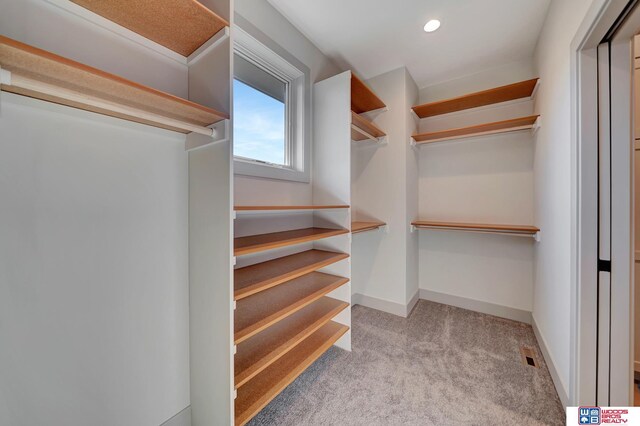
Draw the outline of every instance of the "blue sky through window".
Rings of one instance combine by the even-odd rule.
[[[285,104],[245,84],[234,78],[234,155],[283,165],[285,164]]]

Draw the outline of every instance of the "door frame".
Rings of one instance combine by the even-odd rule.
[[[619,20],[631,2],[627,0],[594,0],[589,9],[571,44],[571,194],[572,200],[571,223],[571,320],[569,405],[595,405],[597,389],[598,306],[599,214],[598,182],[599,178],[598,109],[598,47]],[[620,192],[612,194],[612,203],[630,201],[631,195],[622,187]],[[616,170],[613,166],[612,188],[619,184],[630,170]],[[612,247],[613,259],[631,250],[631,245]],[[622,312],[631,328],[631,312]],[[612,212],[612,220],[619,220],[620,210]],[[612,260],[612,273],[624,278],[624,270],[621,276],[615,273],[616,262]],[[625,285],[631,290],[631,283],[629,279]],[[611,402],[621,401],[617,395]],[[623,228],[611,232],[620,232]]]

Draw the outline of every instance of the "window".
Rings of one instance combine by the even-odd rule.
[[[290,162],[287,156],[287,113],[286,109],[287,97],[287,83],[275,77],[246,60],[236,55],[234,62],[235,71],[234,84],[234,155],[242,159],[255,161],[280,166],[288,166]]]
[[[236,34],[234,46],[233,118],[235,173],[245,175],[297,181],[309,182],[309,95],[310,89],[307,68],[299,65],[294,66],[291,62],[296,62],[295,58],[284,58],[285,54],[278,54],[238,27],[234,27]]]

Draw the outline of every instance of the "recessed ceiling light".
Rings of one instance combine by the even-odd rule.
[[[424,31],[427,32],[432,32],[436,30],[440,27],[441,24],[439,20],[434,19],[427,22],[424,27]]]

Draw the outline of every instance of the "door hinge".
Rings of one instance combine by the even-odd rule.
[[[609,260],[605,260],[599,259],[598,262],[598,271],[601,272],[611,272],[611,261]]]

